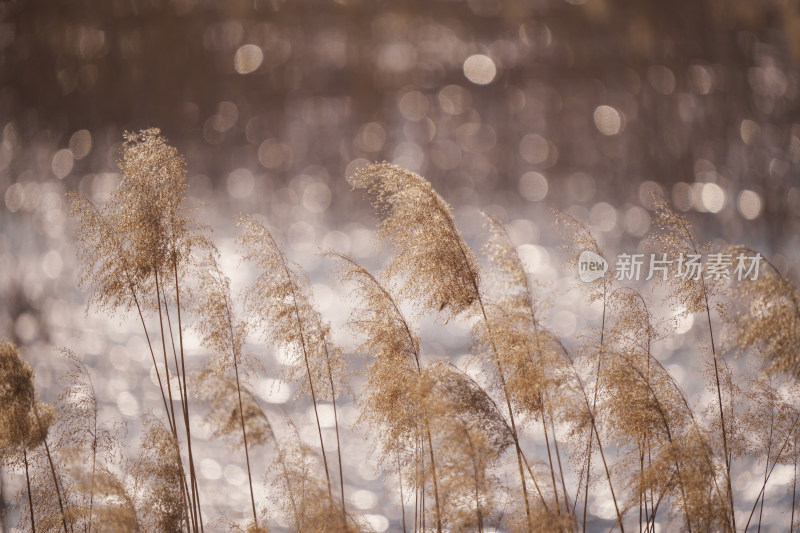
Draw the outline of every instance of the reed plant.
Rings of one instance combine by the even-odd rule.
[[[768,507],[784,506],[791,532],[797,527],[797,466],[800,453],[800,293],[791,277],[765,258],[759,276],[740,279],[710,275],[682,276],[683,262],[671,262],[654,283],[667,309],[661,308],[635,285],[614,280],[613,271],[581,286],[586,302],[601,309],[600,318],[574,338],[562,338],[549,327],[553,300],[544,285],[531,276],[503,222],[486,214],[484,247],[476,254],[459,231],[450,204],[419,174],[387,163],[370,164],[348,179],[374,205],[385,268],[374,272],[340,250],[324,254],[337,264],[336,281],[348,289],[353,308],[346,327],[357,342],[349,351],[337,345],[331,325],[315,305],[308,275],[285,253],[262,217],[237,216],[239,265],[256,273],[241,295],[234,295],[210,230],[186,201],[186,162],[155,128],[125,136],[120,161],[121,183],[102,206],[77,193],[71,193],[82,284],[90,289],[89,304],[103,313],[130,313],[142,329],[161,406],[142,415],[138,452],[126,451],[124,423],[107,423],[94,384],[101,378],[76,352],[61,350],[69,366],[62,395],[52,406],[38,401],[33,369],[14,344],[0,343],[0,462],[25,481],[18,497],[20,528],[31,531],[267,531],[281,524],[295,532],[370,531],[369,520],[348,505],[341,405],[352,398],[360,413],[353,429],[362,432],[395,493],[401,517],[392,527],[405,531],[640,531],[734,532],[766,529]],[[250,518],[211,520],[201,495],[207,489],[197,473],[197,415],[207,420],[212,438],[227,438],[247,474]],[[688,219],[657,197],[651,206],[654,229],[644,245],[660,258],[723,254],[734,259],[758,253],[742,247],[702,244]],[[709,405],[697,405],[672,367],[663,365],[657,348],[677,336],[676,321],[697,315],[703,321],[703,336],[683,347],[702,363]],[[289,414],[272,412],[254,392],[255,381],[267,376],[296,384],[296,401],[311,405],[315,438],[306,442]],[[443,324],[456,320],[469,325],[470,365],[454,365],[445,351],[423,342],[420,323],[433,317]],[[609,258],[588,224],[557,211],[570,266],[583,251]],[[286,355],[281,376],[269,376],[264,354],[248,343],[258,336]],[[200,371],[187,370],[185,338],[194,334],[204,354]],[[795,473],[786,486],[791,502],[770,490],[778,465]],[[325,437],[321,410],[330,405],[334,430]],[[751,487],[736,487],[735,479],[750,479]],[[255,487],[263,480],[267,498]]]

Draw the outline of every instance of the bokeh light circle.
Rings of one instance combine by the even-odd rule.
[[[479,54],[468,57],[464,62],[463,67],[464,75],[473,83],[479,85],[486,85],[492,82],[497,74],[497,70],[495,64],[492,59],[485,55]]]
[[[240,74],[248,74],[255,71],[262,64],[264,57],[261,48],[256,45],[250,44],[245,44],[236,51],[234,58],[234,69]]]

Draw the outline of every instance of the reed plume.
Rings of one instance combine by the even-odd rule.
[[[723,277],[691,272],[688,265],[691,259],[698,259],[709,252],[710,246],[700,244],[689,222],[682,216],[676,213],[666,201],[654,198],[653,204],[655,211],[653,225],[657,229],[652,233],[650,238],[655,248],[662,253],[662,257],[673,258],[673,262],[669,263],[666,275],[659,280],[670,288],[670,298],[683,315],[701,313],[706,314],[713,371],[713,388],[716,393],[720,434],[722,438],[730,522],[730,528],[736,530],[734,497],[730,477],[731,463],[732,459],[728,436],[732,428],[732,409],[729,408],[726,422],[726,403],[723,397],[727,394],[732,404],[733,398],[730,389],[723,391],[726,368],[715,344],[711,315],[712,304],[726,281]]]
[[[743,247],[733,247],[728,251],[737,264],[740,258],[759,257],[763,264],[755,278],[749,277],[738,281],[733,290],[732,300],[740,303],[739,309],[729,317],[731,341],[742,349],[756,349],[768,362],[768,372],[781,372],[795,376],[800,376],[800,294],[796,285],[771,262],[753,250]]]
[[[431,187],[429,182],[417,174],[394,165],[383,163],[367,166],[349,180],[354,187],[365,189],[374,199],[373,203],[380,218],[378,234],[381,239],[392,244],[393,254],[387,268],[389,275],[399,279],[398,294],[402,299],[417,303],[421,309],[431,309],[447,317],[455,316],[471,308],[478,298],[480,275],[475,257],[463,241],[455,225],[449,204]]]
[[[623,458],[620,465],[628,474],[629,506],[639,508],[639,522],[644,521],[648,528],[654,527],[661,502],[670,496],[676,502],[675,509],[682,509],[687,530],[692,531],[692,523],[697,527],[695,515],[699,510],[692,507],[696,500],[690,502],[687,493],[687,476],[691,476],[696,470],[688,474],[686,464],[706,460],[702,472],[713,472],[714,468],[707,455],[691,458],[692,448],[682,446],[683,440],[690,434],[705,440],[705,436],[692,424],[693,414],[679,387],[670,374],[652,354],[652,346],[664,337],[663,328],[658,327],[645,300],[638,291],[623,287],[612,292],[609,298],[610,313],[613,323],[608,331],[607,340],[608,359],[603,369],[603,407],[608,435],[621,451]],[[706,508],[713,508],[714,492],[701,499],[701,505]]]
[[[501,411],[483,388],[470,377],[451,365],[440,361],[426,365],[417,386],[423,390],[418,393],[431,424],[433,437],[439,451],[438,473],[442,500],[443,524],[454,530],[483,531],[491,527],[497,527],[502,516],[498,495],[504,492],[495,471],[501,456],[514,443],[513,434]]]
[[[170,428],[175,439],[179,442],[178,421],[175,410],[167,345],[173,348],[173,372],[178,378],[178,394],[187,444],[190,481],[188,485],[190,512],[190,530],[199,531],[203,529],[192,444],[183,342],[180,283],[192,263],[192,251],[197,248],[205,249],[212,248],[206,234],[207,229],[199,224],[192,215],[193,209],[185,205],[186,163],[175,148],[169,145],[156,128],[135,133],[125,133],[121,157],[117,162],[122,174],[121,182],[104,205],[98,207],[89,199],[77,193],[70,193],[73,214],[77,219],[76,237],[80,267],[80,283],[93,289],[89,301],[98,308],[113,314],[118,309],[136,309],[146,337]],[[156,360],[155,349],[145,319],[146,311],[154,312],[158,317],[163,359],[163,380]],[[169,305],[172,301],[178,320],[176,326],[178,341],[176,350]]]
[[[345,389],[346,369],[342,352],[331,340],[329,325],[325,323],[311,301],[307,278],[299,272],[299,268],[289,262],[268,230],[252,217],[239,217],[236,224],[243,228],[239,240],[244,260],[253,262],[260,273],[247,290],[246,305],[249,319],[262,333],[264,337],[273,341],[299,364],[284,366],[286,381],[299,381],[301,392],[307,392],[311,399],[318,431],[321,452],[328,488],[328,500],[331,507],[334,501],[318,408],[319,401],[330,398],[333,407],[337,444],[341,498],[341,528],[347,528],[347,514],[344,501],[344,485],[336,397]]]
[[[584,488],[584,517],[586,513],[590,478],[591,458],[595,443],[599,454],[617,519],[613,527],[618,527],[624,532],[623,518],[626,509],[620,506],[612,474],[612,466],[607,459],[600,430],[602,412],[598,406],[597,385],[592,389],[582,377],[591,373],[590,366],[596,366],[595,358],[588,357],[576,359],[556,337],[552,335],[551,340],[558,348],[565,363],[558,379],[559,400],[553,416],[569,428],[567,436],[570,441],[571,459],[577,464],[579,472],[579,481],[574,500],[576,507],[581,488]],[[587,523],[585,517],[581,525],[585,528]],[[587,433],[593,440],[586,442]]]
[[[74,527],[89,533],[98,526],[95,517],[95,507],[98,484],[97,471],[101,471],[103,488],[119,491],[107,466],[117,461],[121,456],[119,433],[125,428],[120,425],[109,427],[98,419],[101,412],[91,375],[82,358],[73,351],[62,347],[61,354],[71,365],[62,379],[67,384],[59,397],[57,406],[59,417],[55,426],[56,448],[64,459],[71,479],[75,480],[71,491],[73,499],[71,504]],[[104,515],[108,520],[114,513],[107,511]],[[123,515],[131,515],[123,511]]]
[[[141,417],[145,431],[139,444],[139,457],[130,468],[134,481],[134,494],[137,494],[136,507],[148,510],[142,520],[145,531],[169,532],[181,531],[189,527],[189,515],[190,509],[185,500],[187,496],[183,488],[185,481],[183,470],[180,468],[179,445],[172,432],[156,417],[151,413],[147,413]]]
[[[2,450],[9,451],[25,443],[35,430],[31,423],[30,411],[35,400],[34,369],[20,355],[16,346],[8,342],[0,342],[0,376],[4,377],[0,383],[0,425],[5,429],[0,435],[0,446]]]
[[[201,339],[201,343],[212,352],[212,358],[198,379],[202,393],[211,403],[211,420],[217,422],[216,435],[231,434],[237,426],[240,431],[246,462],[254,527],[258,528],[258,513],[256,507],[248,445],[248,436],[252,446],[266,443],[274,437],[269,422],[253,397],[242,383],[251,373],[264,372],[255,357],[245,352],[246,339],[249,332],[249,324],[239,318],[230,294],[230,281],[221,270],[214,253],[210,252],[198,270],[199,295],[195,310],[196,318],[195,328]],[[237,401],[231,406],[231,398],[234,391]],[[233,369],[233,380],[226,376]]]
[[[754,274],[737,280],[731,291],[731,300],[735,302],[736,310],[723,315],[728,324],[728,336],[732,345],[745,353],[753,353],[757,358],[755,369],[756,378],[748,381],[752,384],[746,392],[748,407],[742,418],[741,433],[746,453],[756,458],[764,457],[764,482],[748,517],[748,526],[758,508],[758,530],[761,526],[766,484],[776,464],[791,464],[796,472],[799,449],[797,445],[800,415],[792,405],[797,397],[798,355],[800,348],[800,299],[795,283],[771,262],[753,250],[742,246],[734,246],[727,250],[738,268],[741,262],[754,258],[757,262]],[[792,485],[792,510],[791,527],[795,527],[796,473]]]
[[[756,377],[746,380],[748,386],[744,393],[748,402],[747,410],[741,417],[740,433],[743,446],[743,453],[750,455],[757,461],[763,458],[764,464],[761,489],[753,505],[745,530],[758,512],[757,524],[759,532],[762,524],[765,490],[775,464],[793,465],[798,460],[794,442],[797,437],[799,411],[793,403],[798,396],[797,384],[778,379],[765,372],[757,372]]]
[[[0,384],[0,404],[2,411],[0,420],[6,429],[4,437],[0,437],[0,458],[14,469],[24,466],[30,519],[32,530],[51,531],[62,529],[67,533],[72,522],[71,511],[62,476],[48,440],[49,433],[56,419],[56,411],[49,404],[37,402],[33,368],[23,360],[16,346],[3,341],[0,345],[0,374],[3,378]]]
[[[358,301],[349,322],[350,328],[362,338],[356,350],[367,356],[369,361],[365,371],[367,381],[359,397],[361,405],[359,423],[370,429],[378,427],[379,466],[397,462],[401,486],[405,475],[414,486],[416,495],[420,487],[424,495],[426,482],[425,470],[419,472],[418,442],[422,442],[422,455],[426,452],[430,460],[430,467],[427,471],[431,479],[435,504],[435,521],[441,524],[442,514],[436,466],[436,458],[431,432],[431,420],[425,406],[424,398],[419,395],[425,391],[418,387],[425,365],[422,359],[419,336],[402,311],[398,302],[382,281],[347,255],[332,252],[328,254],[338,259],[340,267],[338,273],[339,281],[353,286],[352,294]]]
[[[92,483],[93,494],[99,496],[93,507],[93,526],[91,530],[100,533],[138,533],[143,530],[136,506],[135,496],[130,491],[128,486],[118,475],[107,467],[101,466],[95,470]]]
[[[488,351],[493,340],[506,368],[512,369],[506,379],[506,388],[517,411],[523,414],[530,420],[539,420],[544,433],[551,486],[556,514],[567,516],[571,513],[569,499],[566,493],[563,471],[554,464],[554,449],[558,446],[556,433],[548,431],[550,397],[558,386],[556,376],[563,363],[559,350],[551,341],[551,336],[542,325],[542,319],[548,307],[548,302],[539,297],[540,287],[532,285],[525,267],[504,225],[499,220],[484,214],[489,237],[483,247],[492,273],[494,300],[488,311],[490,328],[479,327],[474,336],[476,351]],[[497,389],[503,386],[491,365],[487,370],[489,376],[494,376],[494,384]],[[563,498],[559,497],[559,484],[556,479],[559,478]],[[492,339],[488,335],[490,331],[494,332]]]
[[[393,254],[387,267],[388,274],[398,280],[400,297],[416,303],[420,310],[430,310],[447,319],[463,313],[480,320],[490,329],[488,316],[481,292],[481,275],[474,255],[463,240],[455,224],[450,205],[432,189],[430,183],[416,173],[385,163],[366,166],[349,179],[354,187],[365,189],[374,198],[373,205],[381,220],[378,230],[381,239],[392,242]],[[489,355],[495,364],[508,411],[516,451],[523,498],[529,529],[533,528],[522,456],[511,399],[505,385],[505,371],[491,331],[488,336],[492,349]],[[442,531],[440,522],[436,530]]]
[[[150,129],[135,133],[126,133],[121,156],[117,163],[122,173],[122,179],[105,204],[99,206],[78,192],[69,192],[68,196],[72,203],[72,214],[77,220],[76,238],[80,267],[80,284],[91,288],[89,301],[100,309],[111,313],[120,308],[127,310],[146,294],[152,294],[159,275],[164,280],[171,278],[171,271],[189,258],[192,249],[204,238],[198,234],[199,225],[192,215],[193,209],[185,205],[186,175],[186,163],[175,148],[169,145],[157,129]],[[142,301],[138,304],[154,308],[152,300]]]
[[[274,498],[282,510],[292,531],[300,531],[312,533],[353,533],[357,531],[369,531],[363,524],[348,523],[342,522],[339,512],[330,502],[330,488],[320,478],[318,474],[320,470],[319,460],[320,456],[309,446],[301,440],[294,425],[288,421],[294,437],[290,443],[279,445],[277,457],[270,468],[272,475],[272,484],[278,494]]]
[[[31,366],[20,357],[17,347],[9,342],[1,342],[0,347],[0,399],[0,427],[5,428],[0,434],[0,460],[4,466],[10,467],[12,471],[24,467],[31,529],[36,532],[36,525],[27,448],[37,446],[41,440],[35,431],[36,425],[32,424],[30,413],[35,397],[34,372]]]
[[[594,375],[595,379],[593,386],[591,403],[587,426],[588,436],[585,453],[579,456],[584,457],[578,489],[579,493],[585,472],[583,518],[583,530],[585,533],[589,490],[591,482],[592,464],[594,441],[597,440],[607,479],[614,503],[619,528],[624,532],[622,517],[613,489],[607,465],[603,456],[602,444],[598,432],[598,419],[595,415],[598,400],[603,384],[602,379],[602,369],[605,358],[605,341],[608,298],[613,286],[612,275],[607,274],[587,283],[583,283],[582,287],[587,303],[602,301],[602,316],[598,344],[591,340],[585,340],[584,349],[589,357],[595,361]],[[566,213],[555,210],[556,221],[561,227],[567,242],[562,246],[570,252],[568,263],[574,272],[578,272],[579,253],[590,252],[604,259],[604,250],[585,223]]]

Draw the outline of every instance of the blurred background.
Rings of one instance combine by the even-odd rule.
[[[157,127],[188,159],[190,201],[206,202],[199,219],[212,225],[236,289],[246,281],[234,252],[232,215],[240,212],[264,214],[290,255],[309,271],[320,307],[349,346],[340,301],[348,292],[328,281],[330,266],[316,255],[319,249],[337,248],[372,266],[381,265],[374,244],[374,216],[359,192],[352,192],[344,177],[369,162],[387,160],[419,172],[454,206],[457,221],[469,243],[480,244],[480,208],[505,220],[533,276],[559,287],[565,275],[550,205],[586,220],[610,251],[636,251],[649,228],[648,203],[654,191],[665,196],[695,224],[702,237],[749,244],[794,276],[800,256],[800,3],[796,0],[654,0],[409,1],[150,0],[64,1],[6,0],[0,6],[0,334],[18,343],[35,366],[41,398],[53,402],[61,389],[55,378],[65,368],[52,347],[66,345],[82,354],[101,380],[98,393],[109,417],[129,418],[129,441],[135,450],[137,415],[158,403],[141,338],[134,322],[84,312],[87,295],[76,287],[75,247],[64,192],[76,189],[101,202],[120,180],[115,163],[123,131]],[[345,489],[379,532],[400,527],[396,488],[362,461],[368,447],[363,431],[353,428],[343,446],[354,473]],[[216,513],[245,518],[248,504],[241,465],[214,460],[216,443],[207,441],[209,460],[200,467],[207,486],[225,480],[231,492],[207,496]],[[597,312],[573,292],[564,292],[553,309],[552,326],[568,337],[596,322]],[[470,349],[466,326],[436,327],[422,320],[430,351],[457,360]],[[291,401],[291,389],[270,375],[253,384],[267,403],[287,409],[298,424],[311,429],[307,403]],[[693,373],[680,361],[681,338],[661,350],[679,372]],[[3,474],[3,504],[13,501],[18,482]],[[270,347],[257,345],[273,370],[283,363]],[[198,367],[203,362],[203,350],[194,345]],[[604,519],[602,501],[591,512]],[[530,446],[541,444],[531,431]],[[690,335],[691,320],[680,334]]]

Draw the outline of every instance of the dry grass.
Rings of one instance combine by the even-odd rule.
[[[287,258],[266,226],[250,217],[239,217],[239,251],[259,272],[240,302],[233,295],[208,230],[194,219],[193,210],[185,205],[185,162],[155,129],[126,136],[121,160],[122,184],[101,207],[76,194],[71,195],[83,284],[91,289],[90,304],[105,312],[132,311],[144,331],[164,412],[144,414],[139,454],[130,456],[120,443],[124,426],[103,427],[91,372],[76,353],[63,349],[71,365],[64,392],[54,407],[37,401],[33,370],[13,344],[0,344],[0,457],[4,466],[24,478],[19,527],[32,531],[205,531],[196,470],[190,413],[200,413],[211,423],[215,437],[230,439],[248,473],[252,521],[213,525],[233,531],[266,531],[272,520],[253,488],[254,478],[266,476],[270,494],[292,532],[366,531],[367,523],[346,505],[340,445],[335,463],[326,448],[318,408],[321,401],[332,402],[337,442],[340,434],[337,401],[352,393],[361,409],[358,423],[373,439],[379,465],[400,491],[403,531],[586,531],[590,494],[608,494],[616,517],[611,529],[653,532],[667,522],[669,530],[733,532],[761,528],[766,484],[778,464],[797,469],[799,442],[800,296],[794,282],[767,262],[758,280],[727,283],[713,279],[681,279],[671,269],[662,284],[681,313],[700,315],[708,335],[691,349],[705,361],[707,387],[715,400],[708,406],[692,407],[679,383],[653,354],[653,347],[674,335],[674,324],[657,320],[648,300],[634,288],[617,286],[611,275],[584,285],[586,301],[600,301],[603,311],[598,330],[582,336],[573,351],[546,326],[549,306],[537,283],[532,283],[502,222],[486,216],[488,237],[481,262],[459,233],[447,202],[420,175],[385,163],[368,166],[351,179],[371,197],[380,220],[378,231],[390,258],[384,272],[373,273],[342,252],[327,252],[339,264],[338,281],[350,288],[355,307],[348,326],[359,340],[353,356],[335,345],[330,327],[314,304],[306,274]],[[319,446],[303,443],[289,418],[289,438],[280,438],[249,383],[266,373],[258,353],[249,353],[246,339],[254,333],[280,347],[300,364],[285,367],[284,380],[296,382],[314,410]],[[426,315],[446,322],[459,317],[472,323],[472,355],[483,371],[481,382],[423,349],[417,322]],[[663,202],[654,204],[653,252],[672,256],[708,253],[687,221]],[[572,259],[583,249],[604,254],[586,224],[559,213]],[[755,501],[738,501],[730,479],[737,466],[757,468],[760,491]],[[195,334],[208,354],[203,371],[186,375],[183,335]],[[520,437],[527,427],[543,432],[545,453],[535,457]],[[749,363],[747,375],[738,374],[722,355],[736,350]],[[250,467],[253,454],[270,457],[268,472],[258,473]],[[793,499],[786,510],[795,526],[796,478],[786,486]],[[360,369],[363,387],[352,391],[351,368]],[[359,354],[364,364],[349,364]],[[723,342],[720,327],[730,331]]]

